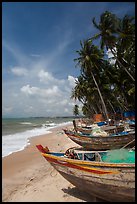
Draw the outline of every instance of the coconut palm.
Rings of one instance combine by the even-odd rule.
[[[130,72],[130,73],[135,74],[135,29],[134,18],[126,15],[120,22],[119,33],[119,35],[117,45],[117,55],[119,62],[121,59],[121,63],[126,67],[129,68]]]
[[[91,41],[85,41],[83,42],[84,43],[80,42],[81,46],[81,50],[77,51],[77,53],[81,56],[76,59],[73,60],[76,61],[77,61],[77,65],[79,65],[81,69],[81,73],[83,77],[87,78],[87,79],[92,77],[93,80],[96,87],[102,103],[104,110],[105,115],[107,120],[109,121],[107,110],[99,87],[95,77],[96,74],[95,73],[99,68],[102,69],[103,67],[103,55],[102,51],[97,48],[97,46],[93,45]]]
[[[79,106],[77,105],[75,105],[73,110],[73,114],[76,116],[80,115],[79,114]]]
[[[101,33],[97,34],[93,37],[88,40],[98,39],[96,38],[101,38],[101,43],[100,41],[101,47],[102,50],[105,46],[107,50],[110,49],[115,58],[118,65],[124,69],[133,81],[135,81],[134,77],[132,76],[128,70],[128,68],[124,66],[117,56],[117,47],[119,40],[125,37],[123,34],[122,36],[121,23],[120,19],[115,16],[117,15],[115,15],[110,12],[106,11],[101,15],[99,24],[96,23],[95,18],[92,19],[93,24],[100,32]],[[122,21],[126,23],[128,22],[129,26],[131,23],[131,21],[125,21],[125,19]],[[133,33],[133,28],[131,28],[131,29]],[[126,34],[129,36],[127,33]],[[130,36],[131,38],[131,33]],[[130,29],[130,26],[129,27]],[[124,58],[123,59],[124,61]]]
[[[76,81],[75,80],[76,86],[72,89],[71,98],[72,99],[78,100],[76,99],[78,99],[83,105],[89,113],[90,114],[92,114],[92,109],[94,109],[94,105],[93,102],[94,98],[91,92],[91,88],[90,90],[89,86],[93,87],[91,83],[90,83],[81,76],[79,76]],[[92,107],[91,105],[92,103]],[[93,91],[93,88],[92,89]]]

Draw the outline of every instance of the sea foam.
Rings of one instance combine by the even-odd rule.
[[[8,156],[9,155],[14,152],[17,152],[23,150],[28,144],[29,146],[29,138],[32,137],[39,136],[45,134],[51,133],[53,128],[62,126],[67,125],[72,123],[70,122],[63,122],[65,123],[55,124],[50,124],[52,125],[49,127],[44,126],[43,124],[42,127],[38,128],[34,128],[31,130],[27,130],[23,132],[7,135],[2,136],[2,157]]]

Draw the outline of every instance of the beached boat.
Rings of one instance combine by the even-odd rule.
[[[84,151],[81,149],[76,149],[72,148],[68,149],[65,153],[58,152],[58,153],[49,151],[48,147],[45,148],[41,145],[36,145],[38,149],[42,154],[42,155],[61,175],[67,180],[75,186],[84,191],[96,197],[107,201],[114,202],[135,202],[135,152],[132,150],[128,151],[129,157],[125,156],[127,153],[113,152],[113,156],[114,155],[119,157],[117,158],[110,159],[110,152],[106,151]],[[105,159],[108,155],[109,160]],[[117,151],[126,151],[126,149],[122,150]],[[112,152],[117,150],[111,150]],[[126,158],[124,161],[124,156]],[[121,159],[120,157],[121,154]]]
[[[108,136],[94,136],[87,134],[83,134],[79,132],[71,131],[73,130],[63,129],[66,135],[73,141],[81,146],[87,150],[105,150],[121,148],[126,146],[127,144],[127,147],[133,147],[135,144],[135,131],[129,132],[122,132],[118,134],[111,134]]]
[[[118,123],[115,121],[113,125],[110,125],[105,122],[106,121],[96,123],[96,124],[95,123],[88,126],[81,126],[77,125],[76,121],[74,119],[73,122],[74,129],[77,133],[79,131],[86,134],[90,134],[92,130],[94,125],[95,125],[99,126],[102,131],[106,131],[108,133],[116,133],[121,132],[128,129],[128,131],[130,131],[134,130],[135,125],[135,121],[131,120],[129,120],[125,122],[126,121],[121,121],[121,124],[120,122]]]
[[[118,126],[112,125],[114,126],[106,125],[101,127],[100,126],[101,130],[108,132],[106,133],[116,133],[124,131],[124,126]],[[90,134],[92,130],[92,127],[78,127],[75,129],[78,133],[78,131],[83,133],[86,134]]]

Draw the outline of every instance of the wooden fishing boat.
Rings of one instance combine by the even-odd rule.
[[[65,129],[63,129],[66,135],[73,141],[81,146],[87,150],[104,150],[115,149],[123,147],[127,145],[127,147],[133,147],[135,144],[135,131],[129,132],[124,134],[124,132],[120,134],[112,134],[108,136],[102,137],[104,136],[92,136],[88,134],[84,134],[69,130]]]
[[[100,126],[101,130],[108,132],[106,133],[116,133],[124,131],[124,126],[123,125],[121,126],[111,125],[113,126],[107,125],[105,125],[101,127]],[[75,129],[78,133],[78,131],[83,133],[86,134],[90,134],[92,130],[92,127],[78,127]]]
[[[44,158],[59,172],[63,177],[75,186],[84,191],[96,197],[107,201],[114,202],[135,202],[135,155],[134,157],[134,161],[126,162],[121,159],[120,163],[114,162],[106,162],[101,159],[106,155],[107,151],[84,151],[80,149],[76,149],[72,148],[68,149],[65,154],[60,152],[58,153],[49,151],[48,147],[45,148],[41,145],[35,145],[41,153]],[[130,150],[130,153],[135,154],[134,150]]]
[[[78,124],[74,119],[73,122],[74,130],[77,132],[81,132],[85,134],[90,134],[93,128],[93,124],[94,126],[95,124],[99,126],[101,130],[106,131],[108,133],[116,133],[124,131],[129,125],[129,131],[132,130],[130,131],[134,130],[135,126],[135,120],[130,120],[122,121],[121,119],[121,122],[119,121],[120,122],[116,121],[112,121],[114,122],[113,125],[107,124],[108,123],[104,121],[96,123],[91,124],[87,126],[88,125],[81,126],[83,125],[78,125]]]

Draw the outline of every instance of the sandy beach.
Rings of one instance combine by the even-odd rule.
[[[81,191],[77,188],[71,184],[58,173],[41,155],[39,151],[36,148],[36,144],[41,144],[48,147],[51,151],[58,151],[62,152],[67,150],[67,148],[74,146],[78,146],[65,135],[64,134],[62,128],[64,127],[59,127],[51,130],[53,132],[48,134],[36,137],[30,138],[30,144],[23,150],[12,154],[3,158],[2,161],[2,202],[92,202],[96,201],[89,195]]]

